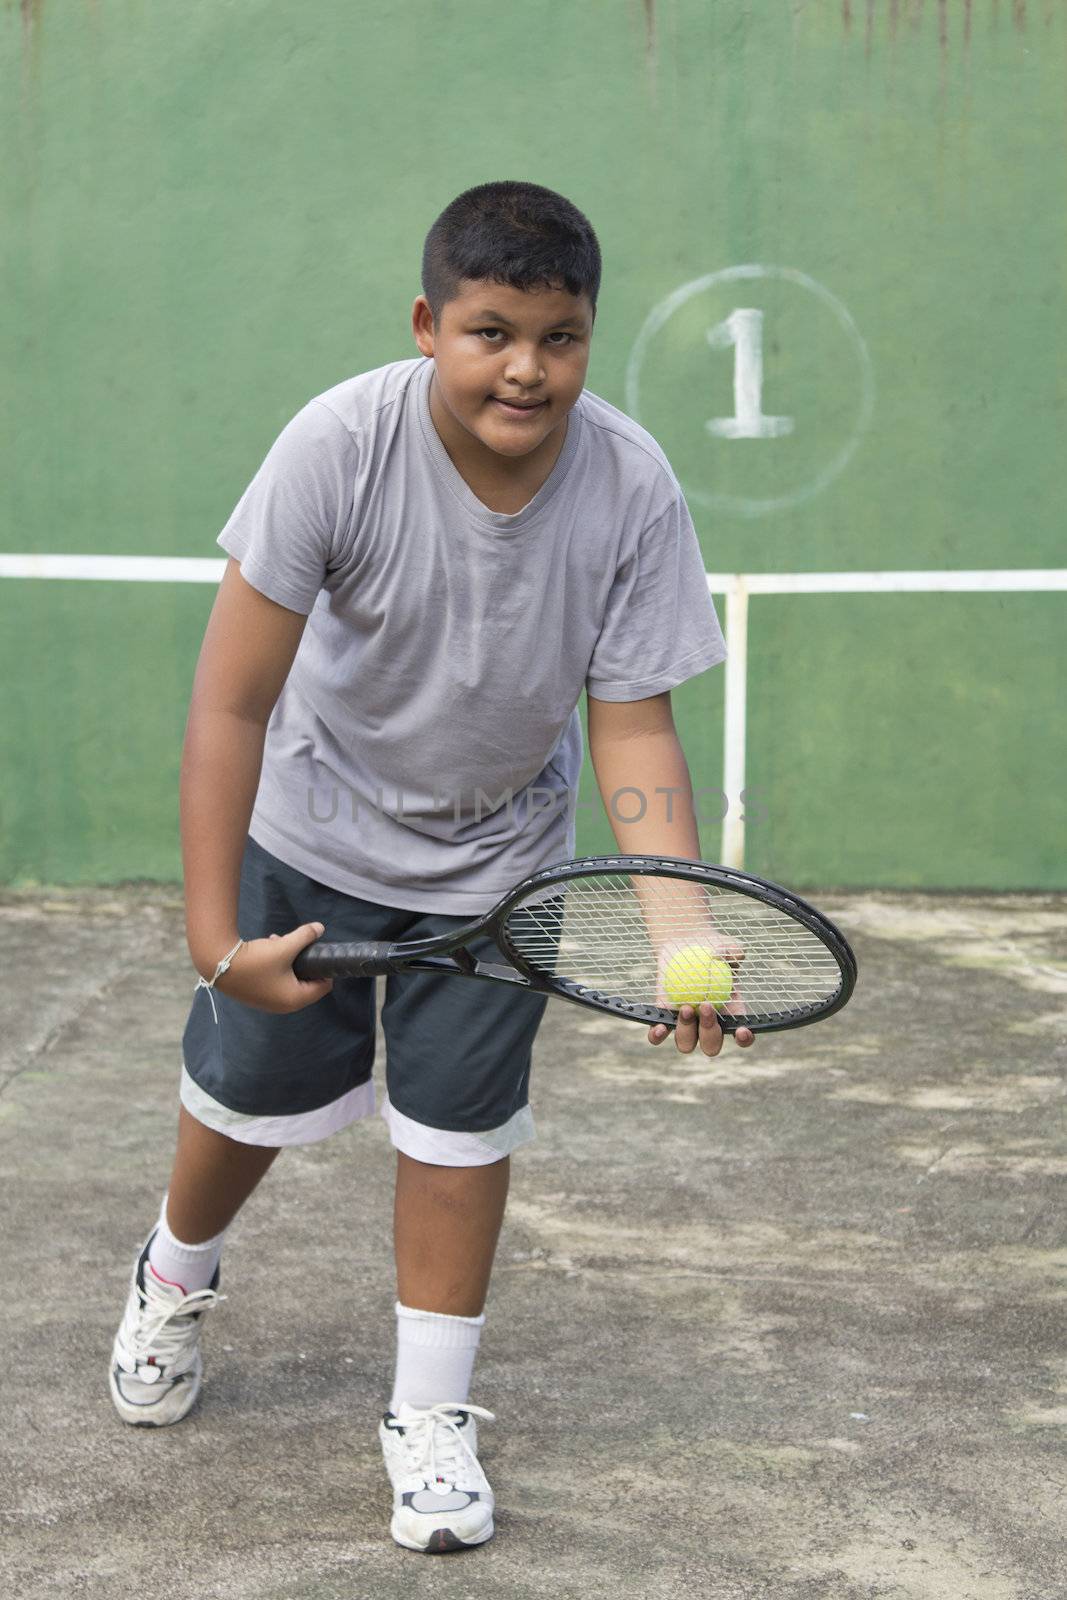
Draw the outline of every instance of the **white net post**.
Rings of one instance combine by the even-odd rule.
[[[747,632],[749,592],[744,575],[733,575],[726,591],[726,638],[723,784],[727,805],[722,825],[719,864],[739,869],[743,868],[745,842],[742,795],[745,784],[747,678]]]

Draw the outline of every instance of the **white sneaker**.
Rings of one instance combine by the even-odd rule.
[[[163,1426],[180,1421],[192,1407],[201,1386],[202,1366],[199,1344],[203,1314],[225,1298],[216,1292],[220,1274],[217,1268],[210,1287],[185,1295],[180,1287],[162,1282],[148,1268],[149,1237],[135,1266],[123,1319],[114,1341],[109,1378],[111,1397],[122,1420],[134,1425]]]
[[[378,1428],[385,1462],[394,1491],[394,1507],[390,1530],[397,1544],[426,1553],[448,1552],[480,1544],[492,1537],[494,1497],[478,1461],[475,1416],[495,1421],[492,1412],[466,1403],[441,1403],[420,1409],[403,1402],[397,1416],[388,1411]]]

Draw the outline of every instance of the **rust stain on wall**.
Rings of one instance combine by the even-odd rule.
[[[39,76],[42,41],[41,27],[44,10],[44,0],[18,0],[22,31],[22,78],[24,98],[31,93]]]
[[[881,16],[886,18],[889,43],[896,44],[901,24],[906,21],[912,33],[921,35],[925,18],[926,0],[865,0],[865,52],[870,55]],[[975,18],[974,0],[936,0],[938,45],[943,56],[947,54],[951,28],[957,26],[962,12],[962,38],[965,49],[970,48]],[[1025,32],[1028,21],[1027,0],[1011,0],[1011,20],[1016,31]],[[841,0],[841,24],[846,35],[851,33],[857,18],[858,0]],[[985,13],[992,34],[998,33],[1001,16],[1001,0],[989,0]],[[1046,28],[1052,26],[1059,8],[1056,0],[1043,0],[1041,11]],[[1067,12],[1067,0],[1060,0],[1060,6]],[[650,0],[646,0],[646,9],[651,9]]]
[[[644,8],[646,32],[646,52],[651,57],[655,53],[656,31],[656,17],[655,0],[643,0]]]
[[[43,13],[45,0],[20,0],[20,6],[21,16],[24,32],[28,39],[39,24]]]

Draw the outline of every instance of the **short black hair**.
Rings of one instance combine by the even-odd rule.
[[[425,239],[422,263],[422,289],[437,324],[446,302],[457,297],[461,280],[488,280],[523,290],[563,285],[571,295],[587,294],[595,311],[601,276],[601,255],[595,232],[586,217],[565,197],[537,184],[502,180],[470,188],[454,199],[435,221]]]

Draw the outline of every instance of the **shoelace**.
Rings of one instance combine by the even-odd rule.
[[[458,1471],[465,1465],[464,1455],[481,1471],[476,1456],[459,1430],[460,1424],[456,1413],[461,1410],[490,1421],[495,1421],[495,1415],[486,1409],[464,1402],[461,1407],[456,1403],[440,1403],[420,1410],[418,1415],[402,1422],[407,1468],[411,1473],[424,1476],[431,1485],[440,1480],[454,1485]]]
[[[227,1297],[207,1287],[184,1296],[176,1302],[153,1293],[150,1282],[146,1280],[144,1305],[140,1319],[129,1335],[129,1350],[137,1365],[146,1364],[149,1371],[158,1370],[148,1357],[158,1358],[164,1367],[179,1354],[188,1337],[192,1325],[189,1319],[192,1313],[212,1308]]]

